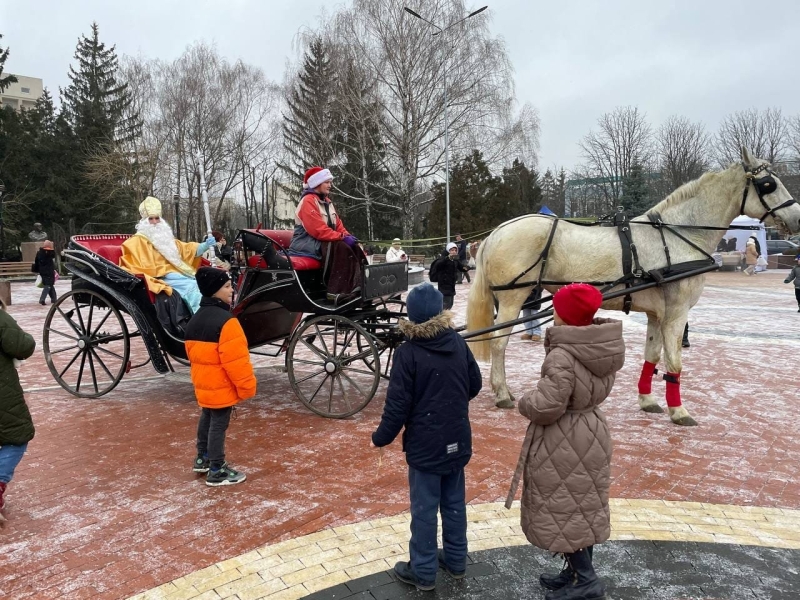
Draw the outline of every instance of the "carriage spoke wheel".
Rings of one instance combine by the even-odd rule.
[[[389,299],[382,303],[390,314],[382,316],[371,317],[364,322],[368,323],[365,328],[374,334],[368,337],[373,340],[377,348],[380,359],[379,369],[381,377],[388,378],[390,373],[393,355],[402,337],[392,335],[392,331],[397,327],[400,317],[406,317],[406,304],[403,300]],[[375,362],[369,354],[362,359],[364,363],[370,370],[375,371]],[[358,334],[356,341],[359,351],[365,348],[367,339]]]
[[[50,371],[55,379],[65,390],[78,397],[95,398],[102,396],[115,388],[124,375],[129,363],[130,350],[128,329],[122,314],[101,294],[87,289],[65,293],[51,307],[44,324],[43,343],[45,358]]]
[[[374,396],[380,381],[380,357],[377,346],[367,332],[359,325],[342,315],[315,317],[305,322],[295,331],[287,351],[287,366],[290,384],[300,401],[312,411],[322,416],[336,418],[345,418],[362,410]],[[367,358],[379,367],[377,371],[366,368],[363,361]],[[364,339],[360,347],[355,340],[362,335]]]

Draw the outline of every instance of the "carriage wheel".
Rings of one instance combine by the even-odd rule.
[[[51,308],[44,323],[43,344],[46,362],[54,378],[65,390],[78,397],[97,398],[113,390],[123,377],[129,364],[130,346],[128,329],[122,314],[102,295],[94,291],[81,290],[64,293]]]
[[[368,357],[381,368],[378,349],[367,332],[359,325],[342,315],[315,317],[305,322],[293,334],[287,353],[287,366],[290,383],[299,400],[312,411],[322,416],[336,418],[345,418],[362,410],[374,396],[380,381],[380,373],[365,368],[362,361]],[[366,341],[360,349],[356,342],[357,336],[363,336]]]
[[[396,347],[400,344],[389,334],[390,330],[396,328],[401,316],[406,316],[406,304],[403,300],[389,299],[383,302],[384,307],[393,314],[387,317],[371,317],[364,322],[371,324],[381,324],[375,328],[375,335],[368,337],[374,340],[381,358],[379,371],[382,377],[388,378],[391,368],[392,360]],[[375,363],[369,355],[362,360],[370,370],[375,370]],[[366,347],[365,338],[358,334],[357,339],[357,344],[359,351]]]

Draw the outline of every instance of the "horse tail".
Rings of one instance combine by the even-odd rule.
[[[494,296],[490,288],[488,280],[485,274],[485,267],[483,257],[486,251],[487,244],[485,242],[480,245],[476,258],[476,270],[468,297],[467,314],[467,331],[473,331],[490,327],[493,323]],[[477,360],[488,361],[490,357],[492,333],[480,336],[481,341],[470,342],[470,347]]]

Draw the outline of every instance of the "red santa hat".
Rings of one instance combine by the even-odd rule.
[[[329,169],[324,168],[316,166],[310,168],[305,172],[304,179],[304,189],[313,189],[327,181],[332,181],[333,177]]]
[[[601,293],[593,286],[586,284],[571,284],[559,289],[553,297],[553,306],[555,311],[567,325],[576,326],[584,326],[592,324],[595,314],[602,304],[603,298]]]

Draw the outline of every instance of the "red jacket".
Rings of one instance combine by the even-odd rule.
[[[290,247],[291,252],[298,255],[312,256],[318,259],[322,258],[320,242],[332,242],[341,240],[350,233],[346,230],[333,205],[328,197],[322,197],[315,193],[306,193],[302,198],[296,210],[296,224]]]

